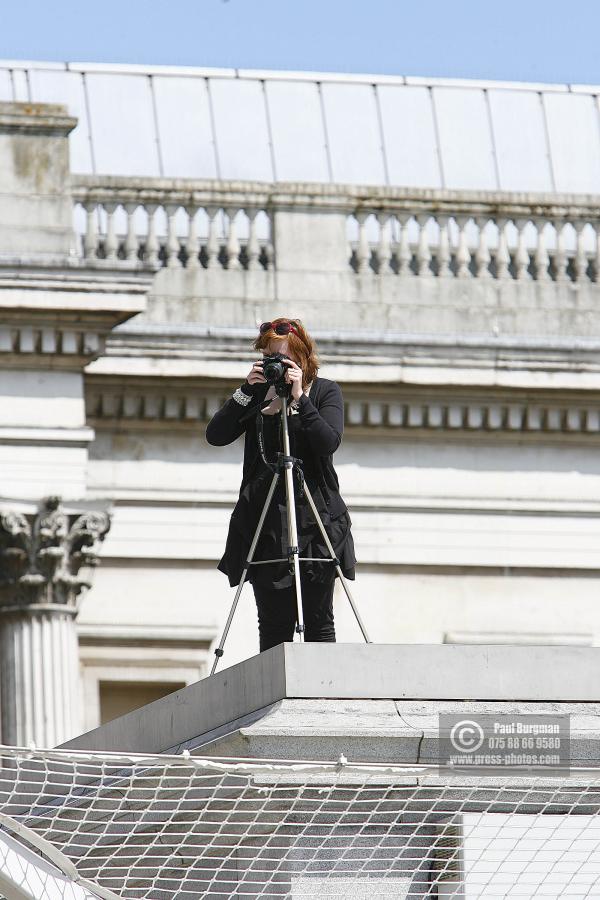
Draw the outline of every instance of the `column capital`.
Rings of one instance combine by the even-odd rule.
[[[43,500],[37,513],[29,515],[10,509],[0,509],[0,613],[30,610],[34,607],[77,614],[81,594],[91,586],[90,570],[98,564],[99,546],[110,529],[110,516],[106,511],[69,512],[64,509],[58,496],[49,496]]]

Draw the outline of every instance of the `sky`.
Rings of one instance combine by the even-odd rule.
[[[453,0],[258,0],[104,0],[95,3],[78,0],[1,0],[0,59],[122,63],[404,75],[600,85],[600,54],[597,47],[600,27],[600,0],[544,0]]]

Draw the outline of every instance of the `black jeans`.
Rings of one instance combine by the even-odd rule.
[[[297,615],[297,605],[295,587],[276,589],[252,584],[257,606],[260,648],[260,652],[285,641],[293,641]],[[301,584],[304,622],[304,641],[336,642],[333,609],[335,578],[325,583],[308,583],[302,580]]]

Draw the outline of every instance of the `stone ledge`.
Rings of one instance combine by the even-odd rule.
[[[543,715],[548,716],[568,715],[570,723],[569,761],[572,767],[600,767],[600,703],[556,703],[493,701],[421,701],[306,699],[286,699],[169,749],[177,754],[187,749],[196,756],[219,756],[266,759],[315,759],[325,761],[336,759],[342,754],[352,763],[389,763],[407,765],[440,765],[439,713],[445,713],[470,719],[485,716]]]
[[[535,646],[285,643],[241,662],[64,744],[72,749],[141,752],[161,752],[184,746],[199,746],[225,733],[238,755],[247,741],[241,736],[239,719],[252,723],[272,713],[280,701],[311,700],[338,701],[361,701],[364,715],[383,701],[423,702],[432,714],[437,705],[451,704],[460,710],[466,703],[487,712],[491,703],[504,701],[519,709],[523,704],[537,704],[539,712],[547,712],[548,704],[560,704],[562,713],[570,712],[566,704],[594,704],[590,711],[593,735],[600,731],[600,648]],[[402,752],[396,731],[403,724],[411,733],[411,754],[419,731],[401,721],[399,708],[393,711],[395,730],[391,735],[380,728],[369,729],[369,739],[378,743],[385,737],[385,753]],[[329,728],[326,752],[331,753],[331,740],[338,746],[351,739],[350,720],[345,727],[342,716],[342,730]],[[364,722],[359,724],[361,752],[366,752]],[[304,735],[309,747],[316,744],[317,735]],[[283,731],[274,742],[283,752]],[[299,720],[286,726],[298,730]]]
[[[73,173],[73,195],[78,199],[101,198],[107,193],[116,201],[142,199],[158,201],[168,198],[171,202],[188,202],[193,197],[196,203],[213,202],[247,205],[267,205],[274,209],[289,206],[304,205],[354,210],[362,204],[376,203],[380,208],[390,203],[397,210],[418,208],[443,210],[447,207],[454,213],[462,204],[470,215],[493,207],[496,214],[507,211],[515,215],[572,215],[579,219],[586,208],[595,219],[597,212],[597,196],[592,194],[520,192],[489,190],[464,190],[318,182],[267,182],[247,180],[206,179],[86,174]]]

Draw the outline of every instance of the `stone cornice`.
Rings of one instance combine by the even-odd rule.
[[[153,281],[155,269],[141,264],[131,264],[99,266],[97,260],[92,266],[75,259],[56,259],[56,267],[48,265],[35,265],[33,261],[0,258],[0,308],[23,308],[42,311],[49,309],[68,313],[71,308],[80,312],[117,313],[112,328],[129,317],[118,313],[139,312],[145,305],[139,301],[131,301],[131,311],[122,298],[145,297]],[[27,297],[15,295],[15,291],[28,291]]]
[[[319,354],[322,366],[318,375],[334,380],[348,388],[355,387],[364,391],[375,385],[378,389],[393,391],[397,389],[464,390],[488,393],[493,390],[538,392],[548,391],[553,395],[565,390],[570,395],[589,396],[600,390],[600,362],[594,354],[564,353],[517,354],[497,352],[473,353],[447,352],[415,348],[397,356],[384,354],[383,348],[360,354],[351,352],[349,348],[323,347]],[[107,344],[106,354],[86,367],[86,374],[91,378],[120,379],[129,384],[135,379],[162,378],[164,383],[169,379],[180,382],[186,379],[191,383],[219,385],[242,381],[255,358],[255,351],[230,346],[216,347],[201,354],[195,348],[182,346],[179,342],[165,343],[160,347],[129,346],[123,354],[114,343],[111,336]]]
[[[34,132],[38,134],[58,136],[66,136],[77,126],[78,118],[67,115],[67,108],[63,104],[0,102],[0,133],[23,133],[28,134]]]
[[[600,436],[600,396],[597,401],[580,392],[488,389],[468,390],[446,386],[442,389],[403,385],[389,386],[342,384],[345,402],[345,424],[347,429],[366,429],[395,434],[408,434],[420,431],[467,436],[474,433],[485,435],[564,437],[572,436],[585,437]],[[88,423],[97,429],[109,428],[196,429],[208,420],[233,392],[238,382],[228,384],[192,379],[168,380],[159,378],[133,379],[124,383],[122,379],[87,375],[86,381],[86,403]]]
[[[585,392],[600,390],[600,340],[595,338],[571,337],[496,336],[478,333],[457,335],[317,329],[312,332],[317,341],[322,375],[347,385],[360,384],[435,386],[443,388],[447,385],[481,389],[567,390]],[[160,376],[164,378],[227,381],[243,378],[257,352],[251,349],[257,332],[250,328],[140,322],[135,319],[116,328],[108,337],[105,355],[86,368],[91,376],[131,378]]]
[[[217,627],[179,626],[175,625],[169,626],[162,625],[157,626],[141,624],[124,624],[102,623],[94,624],[77,622],[77,631],[80,645],[95,647],[104,645],[110,647],[117,645],[124,646],[156,646],[163,647],[167,644],[173,647],[185,647],[193,645],[203,649],[213,641],[218,632]]]
[[[102,353],[104,346],[104,336],[93,330],[84,330],[66,327],[62,328],[49,325],[13,324],[8,323],[0,326],[0,363],[7,361],[7,357],[18,357],[10,360],[18,364],[31,365],[33,357],[38,361],[57,357],[61,357],[64,364],[84,365]]]
[[[0,444],[18,444],[26,446],[38,445],[53,446],[73,446],[86,447],[94,440],[94,430],[88,427],[76,428],[28,427],[0,426]]]
[[[386,328],[357,330],[321,328],[311,328],[311,334],[321,343],[347,347],[385,344],[387,353],[391,348],[397,348],[399,352],[422,347],[459,349],[470,348],[486,350],[538,351],[596,353],[600,362],[600,337],[569,336],[551,335],[547,336],[510,334],[470,333],[451,334],[428,332],[394,331]],[[258,329],[241,326],[178,322],[174,324],[166,322],[150,322],[137,319],[117,327],[112,337],[114,342],[125,345],[135,342],[149,344],[166,340],[190,341],[199,345],[214,346],[219,339],[224,340],[234,349],[255,339]]]
[[[4,365],[29,366],[41,362],[48,366],[50,358],[59,358],[62,366],[81,368],[104,352],[106,336],[114,326],[145,310],[146,296],[153,278],[151,271],[133,272],[98,271],[82,267],[53,271],[44,267],[20,269],[0,264],[0,363]]]

